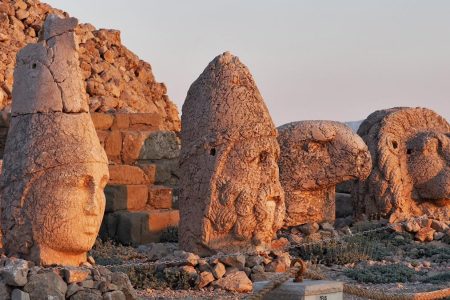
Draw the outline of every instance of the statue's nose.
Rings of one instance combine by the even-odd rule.
[[[90,191],[88,201],[86,202],[84,206],[84,210],[87,215],[91,215],[95,216],[99,214],[99,204],[101,200],[97,198],[101,197],[99,195],[98,187],[94,187],[96,188],[90,189]]]

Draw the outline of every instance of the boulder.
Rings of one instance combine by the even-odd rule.
[[[52,272],[47,272],[33,275],[29,277],[28,282],[24,287],[24,291],[28,293],[31,299],[47,299],[53,297],[52,299],[59,300],[59,299],[64,300],[67,289],[67,285],[61,277],[56,274]]]
[[[245,272],[241,271],[237,271],[226,276],[212,283],[215,288],[220,288],[225,290],[238,292],[243,293],[251,292],[253,288],[252,282],[248,277]]]

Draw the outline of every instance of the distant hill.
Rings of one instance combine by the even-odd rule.
[[[344,124],[345,124],[351,128],[353,132],[355,132],[356,133],[359,127],[363,121],[364,120],[359,120],[361,121],[354,121],[344,122]]]

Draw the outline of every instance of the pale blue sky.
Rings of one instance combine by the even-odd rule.
[[[310,119],[327,119],[345,121],[362,119],[375,110],[396,106],[423,106],[431,108],[450,120],[450,1],[384,0],[330,0],[326,1],[278,0],[230,0],[226,1],[204,0],[103,0],[52,0],[47,2],[53,6],[67,11],[82,22],[90,23],[99,28],[112,28],[121,30],[123,43],[142,59],[151,63],[156,79],[167,84],[169,97],[177,104],[180,111],[189,86],[216,55],[228,50],[239,57],[250,68],[277,126],[291,121]]]

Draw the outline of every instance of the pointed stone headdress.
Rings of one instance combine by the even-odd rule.
[[[79,67],[78,52],[78,45],[74,29],[78,23],[76,18],[61,19],[55,15],[49,15],[46,20],[38,43],[29,45],[19,51],[14,75],[15,80],[13,92],[12,117],[7,146],[5,150],[3,180],[10,182],[21,178],[29,174],[63,165],[87,162],[107,162],[106,155],[98,141],[95,129],[90,119],[88,103],[83,81]]]
[[[200,150],[204,147],[210,147],[236,140],[243,140],[257,137],[278,135],[263,99],[258,90],[250,72],[246,66],[240,62],[239,58],[227,52],[214,58],[209,64],[197,80],[191,85],[182,112],[183,126],[183,144],[182,159]],[[227,94],[221,93],[221,90],[229,92]],[[187,117],[195,122],[186,121]]]

